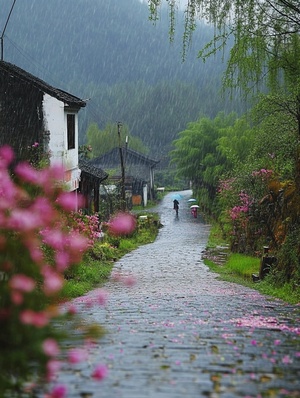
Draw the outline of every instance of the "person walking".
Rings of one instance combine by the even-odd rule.
[[[178,216],[179,205],[179,201],[176,199],[175,198],[173,202],[174,206],[174,210],[176,211],[176,216]]]

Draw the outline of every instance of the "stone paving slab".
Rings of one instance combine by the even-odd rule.
[[[246,397],[300,397],[300,349],[299,306],[292,306],[264,296],[249,288],[221,281],[203,263],[201,255],[206,245],[210,227],[199,218],[191,218],[187,202],[192,192],[183,191],[178,220],[174,215],[171,195],[167,195],[158,209],[163,226],[154,244],[143,246],[116,262],[115,271],[127,275],[133,274],[138,282],[131,288],[111,281],[105,288],[110,294],[107,308],[86,309],[86,297],[75,300],[87,322],[98,322],[106,327],[107,333],[90,352],[90,359],[86,363],[62,370],[58,381],[67,384],[70,397],[99,398],[167,398],[198,397],[223,398]],[[100,383],[90,379],[91,368],[99,362],[108,364],[109,376]],[[92,297],[95,291],[87,296]]]

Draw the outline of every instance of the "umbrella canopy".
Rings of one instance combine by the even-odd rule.
[[[197,205],[194,205],[190,206],[190,208],[199,208],[199,206]]]
[[[182,199],[182,195],[178,193],[175,193],[171,195],[172,199],[172,200],[176,200],[174,199],[178,200]]]
[[[191,198],[187,201],[190,202],[196,202],[197,200],[193,198]]]

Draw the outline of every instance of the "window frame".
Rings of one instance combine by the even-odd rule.
[[[76,114],[74,113],[67,113],[66,117],[67,119],[67,149],[70,150],[71,150],[76,148]]]

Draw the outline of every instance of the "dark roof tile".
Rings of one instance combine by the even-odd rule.
[[[4,61],[0,61],[0,71],[3,71],[19,79],[30,83],[37,88],[42,91],[56,98],[61,101],[62,101],[70,106],[81,107],[86,107],[86,102],[79,98],[60,89],[56,88],[52,86],[40,79],[13,64]]]
[[[100,182],[104,180],[108,177],[108,174],[100,168],[92,165],[90,162],[84,159],[79,159],[79,167],[81,171],[92,176],[93,177],[100,180]]]

